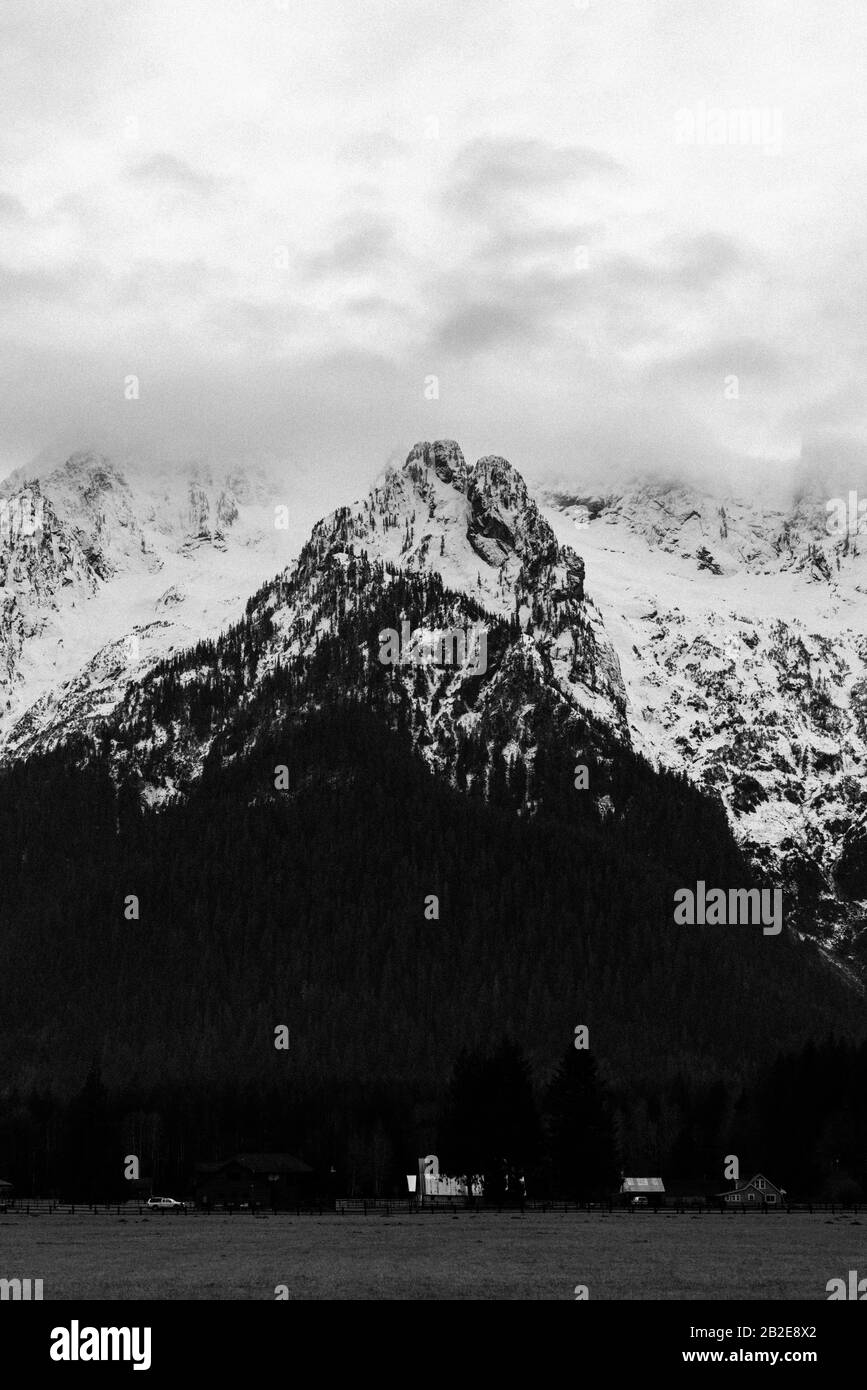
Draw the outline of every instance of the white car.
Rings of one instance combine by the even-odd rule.
[[[147,1206],[152,1209],[173,1210],[184,1209],[186,1205],[184,1202],[174,1199],[166,1197],[150,1197],[147,1202]]]

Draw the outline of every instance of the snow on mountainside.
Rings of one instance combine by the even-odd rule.
[[[454,781],[463,740],[473,739],[477,748],[494,747],[531,762],[540,738],[554,727],[591,739],[588,717],[602,727],[596,741],[627,743],[624,690],[617,659],[596,607],[584,592],[584,566],[572,547],[560,546],[516,471],[503,458],[485,457],[469,468],[454,441],[416,444],[402,468],[390,468],[367,497],[324,518],[314,528],[296,563],[255,595],[228,647],[189,653],[179,668],[155,671],[126,702],[107,732],[119,762],[150,803],[174,794],[195,779],[234,718],[252,707],[274,673],[320,660],[327,643],[337,645],[341,692],[368,696],[389,667],[391,700],[405,700],[412,712],[417,749],[436,770]],[[180,685],[207,691],[220,687],[219,704],[230,712],[223,722],[173,716],[168,730],[162,715],[165,694]],[[430,641],[458,631],[469,636],[466,651],[449,645],[448,659],[430,660]],[[389,629],[407,639],[396,667],[381,662],[381,633]],[[484,661],[476,640],[486,633]]]
[[[826,497],[819,491],[786,504],[720,499],[685,488],[643,485],[612,495],[555,494],[544,511],[561,540],[570,538],[585,559],[588,578],[619,656],[629,702],[628,723],[635,748],[661,765],[680,770],[722,796],[738,835],[770,873],[814,901],[817,923],[847,941],[867,913],[867,536],[830,537],[826,531]]]
[[[299,570],[315,588],[317,571],[324,557],[338,550],[416,573],[438,573],[445,587],[468,595],[490,613],[516,619],[523,631],[534,636],[522,644],[566,700],[622,729],[624,714],[624,690],[618,662],[596,607],[584,591],[584,565],[570,544],[560,545],[532,499],[520,474],[504,459],[488,455],[469,468],[457,443],[449,440],[415,444],[402,468],[391,468],[365,500],[320,521],[299,561]],[[289,651],[300,650],[298,639],[293,636]]]
[[[168,676],[157,663],[187,650],[182,679],[214,684],[226,678],[218,651],[191,657],[188,650],[245,616],[257,638],[241,636],[243,677],[231,700],[243,712],[275,671],[313,660],[328,642],[359,644],[352,677],[363,691],[381,627],[403,632],[409,599],[398,575],[418,577],[406,663],[393,673],[412,709],[418,750],[451,780],[467,735],[532,767],[536,747],[555,729],[578,754],[585,739],[629,745],[663,767],[681,771],[721,797],[738,834],[770,878],[796,895],[820,934],[850,946],[867,916],[867,538],[828,536],[824,496],[804,491],[791,501],[721,498],[679,485],[647,483],[609,493],[552,492],[540,509],[516,469],[495,455],[468,466],[457,444],[449,440],[414,445],[402,467],[389,468],[368,496],[319,520],[295,563],[283,569],[298,534],[274,529],[274,504],[282,501],[265,477],[213,477],[204,465],[162,475],[116,467],[96,454],[77,455],[38,481],[17,475],[0,488],[17,517],[41,511],[37,534],[11,534],[0,549],[0,735],[3,757],[18,757],[101,727],[148,800],[163,800],[194,779],[223,734],[209,715],[166,729],[155,715]],[[421,662],[422,646],[432,634],[489,627],[488,669],[474,669],[472,648],[453,664]]]
[[[61,738],[71,727],[86,729],[114,708],[127,686],[163,656],[218,631],[239,615],[251,590],[285,563],[290,552],[286,531],[275,528],[275,506],[284,500],[267,475],[238,471],[220,479],[202,464],[156,472],[116,465],[98,453],[81,452],[35,478],[31,470],[19,470],[0,485],[0,623],[0,749],[6,757]]]

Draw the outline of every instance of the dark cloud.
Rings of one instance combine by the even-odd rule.
[[[600,238],[604,230],[601,223],[594,222],[541,227],[524,225],[490,228],[485,239],[474,252],[473,261],[476,266],[503,269],[531,260],[544,260],[574,258],[577,248],[587,246]]]
[[[483,276],[475,268],[453,278],[442,288],[440,299],[446,306],[431,338],[432,350],[462,357],[505,346],[526,344],[541,336],[554,336],[560,322],[574,314],[584,301],[587,291],[587,278],[582,272],[562,273],[542,268]]]
[[[228,345],[245,348],[259,354],[275,354],[282,350],[288,337],[302,327],[305,321],[304,311],[294,303],[264,302],[238,296],[210,306],[203,317],[206,330],[216,343],[224,347]]]
[[[17,199],[0,189],[0,218],[10,221],[26,221],[27,214],[23,204]]]
[[[202,260],[165,262],[152,259],[136,261],[128,272],[117,281],[115,288],[116,302],[126,305],[139,304],[150,309],[176,300],[187,301],[200,299],[207,294],[225,293],[227,285],[235,279],[229,272],[217,269]]]
[[[733,239],[713,234],[706,234],[667,237],[656,243],[645,256],[623,253],[611,256],[602,255],[598,260],[597,269],[609,287],[639,293],[647,293],[657,290],[669,292],[698,293],[714,288],[725,278],[750,267],[750,260]]]
[[[745,373],[768,379],[776,379],[782,372],[787,361],[772,344],[756,337],[745,336],[737,338],[720,339],[705,346],[677,356],[666,363],[664,369],[680,376],[700,376],[713,377]]]
[[[464,304],[445,317],[438,330],[433,345],[435,350],[459,356],[470,355],[482,350],[496,347],[519,336],[526,335],[530,327],[525,315],[507,305],[490,301]]]
[[[8,304],[28,301],[47,302],[73,300],[82,289],[94,283],[102,275],[97,268],[89,264],[78,264],[74,268],[63,271],[19,270],[0,265],[0,301]]]
[[[622,173],[622,166],[613,157],[588,147],[558,147],[536,139],[485,138],[474,141],[464,147],[453,161],[443,202],[446,208],[471,217],[483,217],[492,212],[505,211],[514,203],[548,190],[556,190],[569,184]]]
[[[335,274],[356,274],[380,268],[387,260],[393,265],[395,260],[394,229],[384,220],[369,220],[339,236],[333,244],[301,262],[300,269],[302,275],[316,279]]]
[[[347,142],[338,152],[339,160],[355,167],[360,167],[376,171],[392,161],[402,158],[409,152],[410,146],[391,133],[383,130],[362,132]]]
[[[131,168],[127,174],[130,179],[142,185],[202,195],[207,195],[216,190],[219,181],[208,175],[198,172],[187,162],[169,153],[161,152],[154,155]]]
[[[701,234],[668,238],[663,244],[663,250],[670,252],[671,260],[668,270],[669,278],[684,290],[701,290],[715,284],[725,277],[746,266],[748,262],[745,252],[732,238],[714,233],[706,232]]]

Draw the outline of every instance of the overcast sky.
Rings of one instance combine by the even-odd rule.
[[[27,0],[1,0],[0,30],[0,470],[112,435],[131,449],[239,456],[270,452],[322,473],[324,494],[367,479],[419,438],[458,437],[469,456],[499,451],[533,477],[635,467],[769,468],[775,459],[863,456],[865,433],[867,4],[854,0],[523,0]]]

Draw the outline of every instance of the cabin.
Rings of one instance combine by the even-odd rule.
[[[744,1207],[781,1206],[785,1205],[787,1195],[785,1190],[774,1184],[761,1173],[757,1173],[754,1177],[746,1181],[735,1183],[733,1187],[716,1195],[718,1200],[727,1205]]]
[[[195,1189],[196,1204],[205,1208],[223,1206],[260,1208],[277,1210],[299,1205],[314,1200],[317,1194],[316,1176],[313,1169],[294,1155],[283,1153],[245,1154],[241,1153],[220,1162],[198,1164],[196,1168]]]

